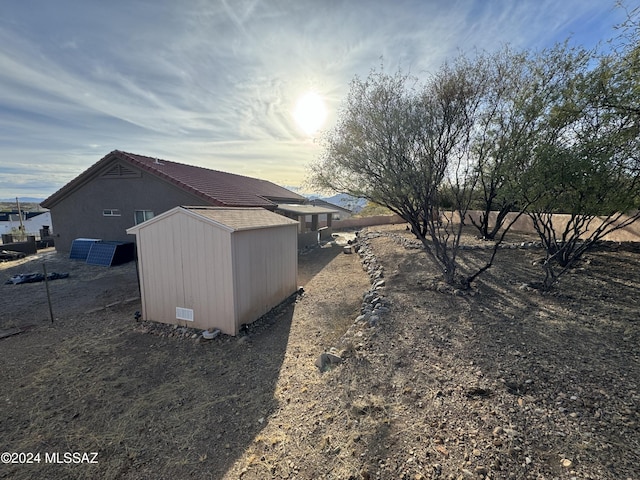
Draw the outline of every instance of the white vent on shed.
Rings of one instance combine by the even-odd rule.
[[[180,307],[176,307],[176,319],[190,321],[194,321],[194,314],[193,309],[184,308]]]

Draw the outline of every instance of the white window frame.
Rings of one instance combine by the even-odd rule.
[[[154,217],[155,215],[153,211],[151,210],[145,210],[139,209],[141,210],[135,210],[134,213],[134,221],[135,225],[137,225]],[[142,221],[138,221],[138,213],[142,213],[143,220]]]
[[[111,208],[109,209],[103,209],[102,213],[104,217],[120,217],[121,213],[120,209]]]

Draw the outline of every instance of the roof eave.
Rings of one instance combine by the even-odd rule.
[[[71,194],[71,193],[91,179],[94,173],[102,168],[103,166],[114,158],[122,158],[120,150],[113,150],[83,172],[79,175],[70,181],[39,204],[44,208],[50,209]]]

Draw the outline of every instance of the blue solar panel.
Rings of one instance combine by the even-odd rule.
[[[131,242],[104,242],[100,241],[92,244],[86,259],[86,263],[88,264],[104,266],[112,266],[128,262],[134,259],[135,251],[135,245]]]
[[[69,258],[72,259],[86,260],[92,245],[95,243],[100,241],[100,239],[78,238],[73,240],[70,253]]]
[[[98,242],[93,244],[92,244],[86,259],[86,263],[88,264],[104,266],[111,266],[112,262],[117,246],[118,245],[108,242]]]

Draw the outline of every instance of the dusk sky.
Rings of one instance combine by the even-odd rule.
[[[112,0],[44,0],[22,1],[0,0],[0,200],[21,197],[45,198],[114,149],[266,179],[284,186],[302,186],[308,164],[319,155],[318,135],[335,124],[337,111],[354,76],[366,77],[370,70],[384,65],[385,72],[402,71],[422,78],[461,52],[494,51],[507,44],[515,48],[541,49],[565,40],[590,48],[617,35],[614,26],[624,21],[625,11],[615,7],[615,0],[299,0],[272,1],[248,0]]]

